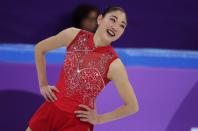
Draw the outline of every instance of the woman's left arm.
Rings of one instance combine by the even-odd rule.
[[[83,107],[87,109],[87,111],[78,111],[75,113],[82,113],[82,115],[76,115],[79,117],[86,117],[81,119],[83,121],[87,121],[93,124],[101,124],[105,123],[122,118],[133,114],[137,112],[139,109],[138,103],[133,88],[128,79],[127,71],[126,70],[122,62],[118,57],[117,59],[112,62],[109,67],[109,69],[107,75],[108,78],[113,81],[120,96],[123,99],[124,103],[124,104],[111,112],[103,114],[99,114],[99,116],[96,112],[96,110],[92,110],[88,107],[84,105],[81,105],[81,107]]]
[[[109,113],[102,114],[98,116],[98,123],[104,123],[119,119],[133,114],[137,112],[139,109],[138,103],[132,86],[128,78],[127,72],[122,61],[118,58],[112,62],[109,68],[108,74],[107,77],[114,82],[116,88],[121,98],[123,99],[124,103],[123,105]]]

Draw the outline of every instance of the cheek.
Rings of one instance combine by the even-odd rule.
[[[119,29],[119,33],[122,35],[125,29],[121,27]]]
[[[115,36],[114,41],[119,39],[123,34],[123,30],[122,32],[118,33],[116,37]]]
[[[104,22],[100,24],[104,27],[102,28],[110,28],[108,27],[112,26],[111,22],[107,21],[102,21]]]
[[[125,30],[121,29],[118,34],[119,37],[123,35],[124,31]]]

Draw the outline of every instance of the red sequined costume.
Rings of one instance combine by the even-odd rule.
[[[110,80],[107,78],[107,74],[110,63],[117,58],[118,58],[118,54],[116,53],[111,45],[105,46],[95,47],[93,40],[94,33],[89,32],[84,30],[80,30],[76,36],[67,48],[63,66],[62,65],[60,76],[58,82],[57,80],[56,86],[62,93],[56,93],[58,100],[54,102],[57,107],[67,112],[72,112],[75,110],[79,109],[79,104],[83,104],[88,106],[94,110],[94,103],[96,98]]]
[[[93,131],[94,127],[93,124],[80,121],[76,116],[74,112],[76,110],[80,110],[79,104],[83,104],[88,106],[94,110],[94,103],[96,98],[110,80],[107,78],[107,74],[109,67],[110,63],[118,57],[117,53],[114,50],[111,45],[107,46],[103,46],[95,48],[93,40],[93,34],[84,30],[80,30],[80,31],[75,37],[72,41],[67,48],[63,66],[62,66],[59,79],[56,84],[56,87],[61,91],[58,93],[52,90],[56,95],[58,99],[54,102],[49,102],[45,101],[35,113],[32,117],[29,122],[29,127],[34,131]]]

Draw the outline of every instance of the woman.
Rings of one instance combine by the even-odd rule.
[[[138,103],[133,89],[128,79],[127,73],[124,65],[117,54],[114,50],[111,45],[112,42],[117,40],[123,34],[127,24],[127,17],[125,11],[119,7],[109,7],[103,12],[105,13],[99,15],[97,19],[98,27],[95,34],[81,29],[74,28],[72,27],[64,30],[56,35],[39,42],[35,47],[35,54],[37,70],[38,74],[40,91],[46,100],[35,113],[29,123],[28,131],[39,131],[43,130],[48,131],[56,131],[54,130],[63,131],[93,131],[94,124],[100,124],[112,121],[136,113],[138,110]],[[119,94],[125,103],[124,105],[109,113],[98,115],[96,109],[96,98],[107,83],[112,80],[115,84]],[[49,86],[46,78],[44,54],[49,51],[63,46],[67,46],[67,53],[61,71],[59,79],[55,86]]]

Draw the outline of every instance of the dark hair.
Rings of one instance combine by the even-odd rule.
[[[95,11],[97,14],[98,16],[100,12],[98,8],[95,6],[87,4],[82,4],[78,6],[77,6],[74,11],[73,13],[72,20],[73,26],[77,28],[81,28],[80,25],[81,27],[81,23],[83,19],[87,18],[90,12]]]
[[[128,20],[128,17],[125,10],[122,8],[118,6],[111,6],[107,7],[101,14],[103,15],[103,17],[108,13],[115,11],[120,11],[124,13],[126,17],[126,20]]]

